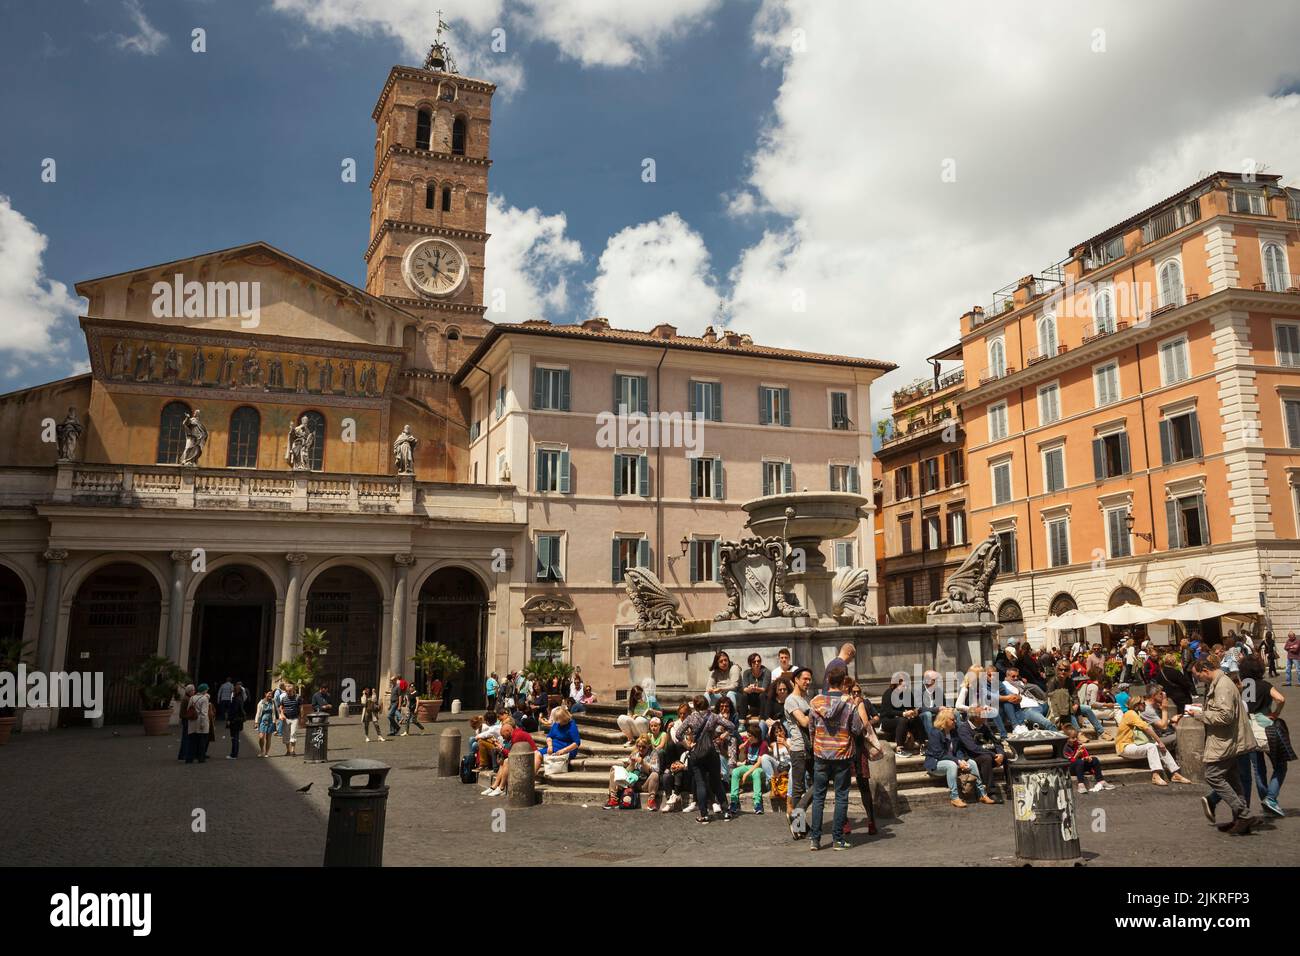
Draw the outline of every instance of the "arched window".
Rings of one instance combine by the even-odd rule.
[[[452,209],[452,190],[450,186],[444,186],[442,190],[441,205],[442,212],[450,212]]]
[[[997,619],[999,623],[1010,623],[1019,622],[1023,620],[1022,610],[1017,601],[1009,599],[999,605],[997,613]]]
[[[314,436],[314,440],[310,455],[310,470],[315,471],[323,471],[323,456],[326,433],[326,421],[322,414],[314,410],[309,410],[300,413],[294,418],[295,423],[305,416],[308,420],[308,424]]]
[[[1002,339],[993,339],[988,346],[988,355],[989,373],[991,377],[996,378],[1002,377],[1005,373],[1005,348]]]
[[[460,331],[452,326],[447,332],[447,339],[450,341],[455,341],[460,339]]]
[[[467,126],[464,116],[457,116],[453,122],[452,137],[452,153],[462,155],[465,153]]]
[[[1211,583],[1202,578],[1192,578],[1185,582],[1181,587],[1178,594],[1178,604],[1193,598],[1199,598],[1212,601],[1217,601],[1217,591]]]
[[[1110,596],[1108,603],[1108,610],[1113,610],[1127,604],[1131,604],[1135,606],[1141,606],[1142,602],[1140,597],[1136,591],[1129,587],[1122,586],[1115,589]]]
[[[1041,357],[1054,357],[1057,352],[1056,316],[1048,312],[1039,320],[1037,331]]]
[[[416,148],[426,150],[430,149],[430,144],[432,125],[432,115],[429,109],[420,109],[417,115]]]
[[[1273,292],[1285,292],[1289,284],[1284,254],[1280,244],[1270,241],[1263,246],[1262,254],[1266,288]]]
[[[1107,289],[1097,293],[1093,303],[1094,315],[1094,335],[1107,334],[1115,331],[1115,321],[1113,296],[1111,290]]]
[[[1180,263],[1174,258],[1161,265],[1159,272],[1159,303],[1162,307],[1171,305],[1180,306],[1184,304],[1184,290]]]
[[[173,464],[179,463],[181,454],[185,444],[183,421],[190,413],[189,405],[173,400],[164,407],[161,414],[156,459],[158,463]]]
[[[236,468],[255,468],[257,464],[260,426],[260,415],[256,409],[244,405],[231,414],[228,440],[227,467]]]
[[[425,198],[425,209],[435,209],[436,185],[432,182],[426,183]]]
[[[1077,610],[1077,604],[1073,597],[1068,593],[1062,592],[1053,598],[1049,605],[1049,615],[1053,617],[1059,616],[1073,610]]]

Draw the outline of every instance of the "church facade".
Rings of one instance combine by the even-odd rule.
[[[870,383],[893,366],[867,359],[765,348],[738,333],[622,332],[600,318],[575,327],[536,322],[496,326],[486,318],[484,276],[492,85],[458,75],[437,43],[423,67],[393,67],[375,108],[376,148],[364,291],[261,242],[79,282],[91,369],[86,374],[0,396],[0,427],[10,439],[0,451],[0,638],[21,637],[41,671],[103,671],[108,721],[134,720],[137,703],[124,677],[143,657],[162,653],[210,684],[233,675],[262,690],[305,626],[325,629],[329,643],[320,678],[334,688],[384,686],[389,674],[413,675],[416,644],[440,640],[467,661],[450,694],[471,705],[482,700],[484,676],[523,667],[534,654],[563,655],[609,699],[627,684],[621,644],[635,619],[619,573],[633,564],[650,565],[680,598],[687,617],[711,616],[724,602],[714,566],[718,539],[742,534],[747,499],[783,490],[857,490],[858,476],[871,474]],[[601,431],[599,413],[619,410],[703,421],[707,443],[649,447]],[[875,565],[870,510],[853,539],[835,543],[834,561]],[[76,724],[80,712],[27,711],[24,730]]]

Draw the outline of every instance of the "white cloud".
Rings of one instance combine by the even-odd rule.
[[[488,318],[496,322],[519,322],[534,318],[558,318],[569,305],[568,284],[572,267],[582,260],[580,243],[565,236],[567,222],[564,213],[546,215],[536,208],[522,210],[508,205],[499,196],[490,196],[486,229],[493,235],[485,251],[485,300],[488,307]]]
[[[42,260],[48,241],[29,220],[12,207],[9,197],[0,194],[0,317],[0,350],[19,354],[23,358],[47,363],[55,357],[48,354],[62,338],[57,325],[63,320],[77,315],[81,308],[79,299],[71,295],[63,283],[47,279],[44,274]]]
[[[607,316],[615,327],[645,329],[666,321],[684,334],[700,334],[706,325],[717,322],[722,301],[710,273],[710,256],[701,237],[675,211],[654,221],[627,227],[609,239],[598,263],[598,274],[590,286],[593,314]]]
[[[131,35],[115,34],[116,45],[119,49],[144,55],[156,55],[167,42],[167,36],[152,25],[144,13],[140,0],[125,0],[123,5],[136,28],[136,33]]]
[[[679,37],[686,31],[703,25],[711,13],[721,5],[721,0],[658,0],[654,2],[629,2],[625,0],[522,0],[513,6],[516,20],[531,36],[554,43],[563,55],[587,66],[621,67],[634,65],[653,57],[663,43]]]
[[[1173,17],[1163,4],[1108,3],[1068,6],[1009,1],[993,16],[985,6],[943,2],[921,17],[908,5],[863,4],[850,0],[765,0],[754,26],[755,43],[785,71],[770,121],[755,149],[747,184],[759,204],[787,218],[788,228],[770,232],[744,254],[731,274],[730,323],[765,343],[839,351],[896,361],[900,366],[877,396],[929,371],[922,358],[957,340],[959,315],[1010,281],[1066,257],[1068,248],[1217,169],[1238,170],[1251,157],[1286,175],[1300,176],[1300,98],[1270,95],[1287,84],[1300,8],[1278,9],[1268,31],[1205,29],[1205,23],[1221,23],[1221,8],[1211,0],[1187,0]],[[809,321],[792,321],[792,289],[806,291]],[[956,182],[941,181],[944,160],[956,161]],[[798,35],[807,42],[802,53],[790,49]]]

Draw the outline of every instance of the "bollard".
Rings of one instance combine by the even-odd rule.
[[[454,699],[451,704],[451,708],[450,712],[453,714],[459,714],[461,711],[461,701],[458,699]]]
[[[511,807],[533,807],[536,803],[534,751],[532,747],[521,744],[512,748],[508,757],[507,792],[507,805]]]
[[[886,744],[881,747],[885,755],[881,759],[869,762],[870,778],[870,790],[874,807],[875,818],[894,818],[898,816],[898,796],[896,754],[894,748]]]
[[[358,759],[338,763],[330,768],[334,781],[329,790],[330,804],[324,863],[325,867],[364,866],[382,866],[386,803],[389,789],[384,780],[391,769],[380,761]],[[363,787],[354,786],[353,778],[365,774],[367,779]]]
[[[1203,722],[1196,717],[1184,714],[1177,723],[1175,732],[1176,736],[1175,750],[1181,773],[1193,782],[1204,783],[1203,756],[1206,735]]]
[[[1073,781],[1062,752],[1066,739],[1064,734],[1033,730],[1029,734],[1007,738],[1010,745],[1017,750],[1018,759],[1008,765],[1012,794],[1011,802],[1017,859],[1025,860],[1056,861],[1078,860],[1082,855],[1078,835]],[[1024,748],[1043,744],[1052,745],[1052,756],[1045,758],[1028,758]]]
[[[314,712],[306,718],[306,742],[304,750],[304,763],[317,763],[326,762],[328,758],[328,714],[321,712]]]
[[[438,746],[437,769],[438,776],[458,776],[461,757],[461,731],[456,728],[450,728],[443,731],[439,738]]]

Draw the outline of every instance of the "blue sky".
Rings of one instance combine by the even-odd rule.
[[[506,321],[541,316],[564,322],[602,313],[617,327],[644,328],[665,320],[692,334],[712,322],[750,333],[760,343],[888,359],[901,365],[875,394],[880,409],[891,390],[929,372],[923,357],[955,341],[959,315],[1009,282],[1065,257],[1070,246],[1217,169],[1277,171],[1289,185],[1300,172],[1300,88],[1294,55],[1300,6],[1270,3],[1266,30],[1228,30],[1218,0],[1103,0],[1079,6],[1008,0],[991,8],[955,0],[916,5],[836,0],[443,0],[461,70],[501,84],[494,111],[487,286],[509,291]],[[354,284],[362,281],[373,136],[370,111],[391,65],[420,62],[433,30],[435,2],[407,0],[0,0],[0,304],[0,365],[6,390],[66,375],[85,360],[70,285],[79,280],[261,238]],[[338,171],[345,156],[358,160],[358,182],[342,184]],[[190,52],[192,28],[206,29],[207,53]],[[46,156],[58,161],[56,184],[39,180]],[[640,181],[645,156],[657,162],[657,182]]]

